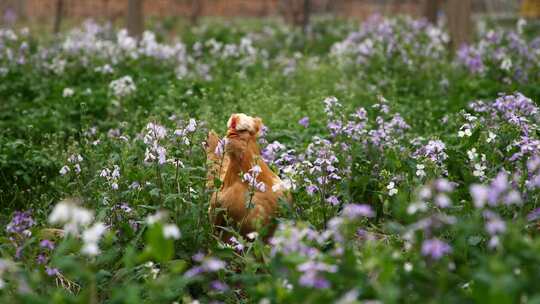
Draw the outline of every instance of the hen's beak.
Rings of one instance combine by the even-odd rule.
[[[239,135],[235,129],[229,128],[227,131],[227,138],[234,138],[239,136]]]

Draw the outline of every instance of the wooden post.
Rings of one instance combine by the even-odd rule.
[[[189,18],[192,25],[196,25],[198,22],[203,10],[203,4],[204,6],[203,0],[191,0],[191,10]]]
[[[302,28],[304,33],[306,35],[309,24],[311,12],[311,0],[304,0],[303,6],[302,23]]]
[[[447,7],[448,25],[450,33],[452,47],[456,51],[461,45],[470,41],[472,30],[472,22],[471,18],[472,0],[447,0]]]
[[[423,0],[423,16],[430,22],[434,24],[436,24],[438,19],[438,14],[440,1],[438,0]]]
[[[128,32],[130,36],[140,38],[141,35],[144,29],[143,1],[144,0],[128,0],[127,21],[127,26]]]
[[[60,29],[61,29],[61,25],[63,17],[64,5],[64,0],[57,0],[56,3],[55,19],[54,20],[53,31],[55,34],[59,33]]]

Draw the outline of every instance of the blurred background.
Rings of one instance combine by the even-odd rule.
[[[319,16],[331,16],[361,20],[373,14],[392,15],[410,15],[416,17],[425,17],[432,22],[446,22],[455,45],[465,42],[471,37],[476,20],[487,20],[511,24],[524,17],[536,23],[540,15],[540,0],[0,0],[1,21],[3,26],[12,26],[21,25],[38,28],[45,31],[58,32],[89,18],[102,22],[109,22],[116,26],[127,28],[132,36],[139,36],[150,24],[154,30],[156,23],[173,33],[177,25],[187,26],[197,24],[201,18],[210,17],[224,19],[281,18],[286,22],[309,31],[310,20]]]

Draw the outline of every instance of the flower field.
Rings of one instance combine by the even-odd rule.
[[[44,36],[27,29],[0,29],[0,303],[535,303],[540,303],[540,134],[540,30],[522,20],[509,27],[487,24],[469,44],[451,52],[445,27],[406,17],[388,19],[375,16],[362,23],[330,19],[314,19],[308,35],[275,21],[205,21],[170,38],[158,24],[136,41],[126,31],[89,21],[55,37]],[[257,140],[261,159],[278,175],[291,203],[280,198],[278,211],[272,219],[273,234],[267,228],[242,234],[231,225],[220,226],[231,236],[226,241],[218,235],[209,208],[212,197],[224,184],[220,175],[211,178],[207,135],[211,129],[225,137],[228,118],[235,112],[260,117],[263,125]],[[275,191],[259,180],[260,166],[242,173],[242,181],[251,185],[245,208],[250,209],[254,194]],[[222,142],[211,153],[223,158],[227,152]]]

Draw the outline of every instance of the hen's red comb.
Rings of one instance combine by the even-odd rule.
[[[233,116],[231,120],[231,124],[230,128],[235,129],[236,131],[237,122],[237,118],[238,120],[237,116]]]

